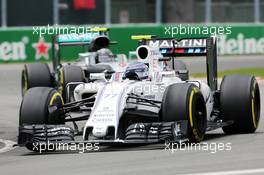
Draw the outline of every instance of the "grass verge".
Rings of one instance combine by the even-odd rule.
[[[264,78],[264,68],[243,68],[239,69],[229,70],[222,71],[218,71],[218,77],[223,77],[225,75],[236,74],[249,75],[253,75],[257,77],[261,77]],[[196,78],[200,77],[204,77],[207,75],[204,73],[194,73],[189,76]]]

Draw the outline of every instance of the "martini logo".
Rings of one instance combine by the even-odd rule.
[[[5,41],[0,43],[0,60],[7,61],[12,61],[25,60],[27,56],[26,53],[26,45],[28,42],[28,37],[23,37],[21,41],[12,41],[14,42]]]
[[[35,50],[35,60],[40,60],[41,58],[45,58],[47,60],[49,59],[49,55],[48,52],[51,47],[51,44],[50,43],[46,43],[44,38],[42,37],[40,37],[37,43],[33,43],[32,46]]]
[[[168,40],[164,39],[166,40],[149,40],[147,44],[152,47],[168,48],[179,47],[183,47],[181,48],[187,47],[185,48],[196,47],[205,47],[206,45],[206,39],[184,39],[179,41],[172,39]]]

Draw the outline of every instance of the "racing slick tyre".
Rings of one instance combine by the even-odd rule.
[[[176,73],[181,80],[185,81],[189,79],[189,72],[184,62],[180,60],[174,60],[173,62],[174,66],[175,67],[173,67]]]
[[[20,126],[24,124],[64,124],[64,115],[59,115],[59,113],[51,113],[49,108],[52,106],[56,106],[56,109],[64,104],[63,100],[60,94],[55,89],[47,87],[36,87],[29,89],[25,94],[22,102],[20,108],[19,122]]]
[[[48,66],[46,63],[33,63],[29,64],[25,64],[25,65],[22,71],[21,85],[22,91],[22,96],[24,96],[25,92],[29,89],[33,87],[52,87],[52,79],[49,67]]]
[[[61,86],[60,91],[62,95],[64,101],[66,102],[69,101],[65,98],[67,98],[67,85],[68,83],[79,82],[84,82],[84,74],[82,68],[77,66],[69,65],[65,65],[67,66],[63,66],[60,70],[60,80]],[[69,92],[73,92],[73,91],[76,86],[77,85],[71,85],[69,90],[71,91]],[[72,95],[71,93],[68,95]]]
[[[220,89],[220,103],[221,107],[222,117],[225,122],[230,120],[234,122],[233,124],[226,126],[222,128],[226,134],[249,133],[254,133],[257,128],[259,122],[260,116],[260,93],[258,84],[254,76],[234,75],[224,76]]]
[[[176,83],[178,84],[173,84],[167,87],[164,93],[161,108],[161,122],[170,122],[175,121],[188,120],[187,136],[190,142],[200,142],[204,137],[207,125],[207,120],[206,105],[202,94],[198,88],[194,85],[189,83]]]

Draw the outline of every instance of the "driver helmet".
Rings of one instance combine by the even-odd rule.
[[[98,63],[111,62],[113,58],[113,53],[111,52],[112,51],[106,48],[103,48],[97,51],[97,61]]]
[[[149,76],[149,70],[148,66],[144,63],[140,62],[132,62],[134,63],[130,63],[127,67],[125,73],[125,78],[127,78],[131,80],[143,80],[148,78]]]

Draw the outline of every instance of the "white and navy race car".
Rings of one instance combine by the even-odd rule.
[[[90,78],[96,80],[89,83],[80,83],[74,88],[73,93],[68,92],[68,98],[72,100],[66,104],[58,91],[48,87],[37,87],[29,89],[25,94],[20,108],[18,144],[32,150],[34,144],[47,142],[76,144],[84,142],[114,145],[115,144],[124,144],[155,143],[168,141],[175,142],[183,141],[196,142],[202,141],[207,132],[221,127],[226,134],[241,133],[252,133],[256,131],[260,117],[260,94],[258,84],[254,76],[231,75],[224,77],[219,88],[217,81],[217,64],[216,41],[215,37],[205,38],[181,39],[182,40],[154,38],[150,36],[137,36],[133,38],[140,39],[140,45],[137,49],[137,61],[129,63],[125,71],[113,73],[110,80],[105,79],[104,73],[91,74]],[[173,61],[181,56],[206,56],[207,76],[207,83],[195,80],[188,80],[184,81],[178,77],[176,72],[168,66],[168,61]],[[165,42],[170,44],[160,45]],[[73,84],[69,83],[69,87]]]

